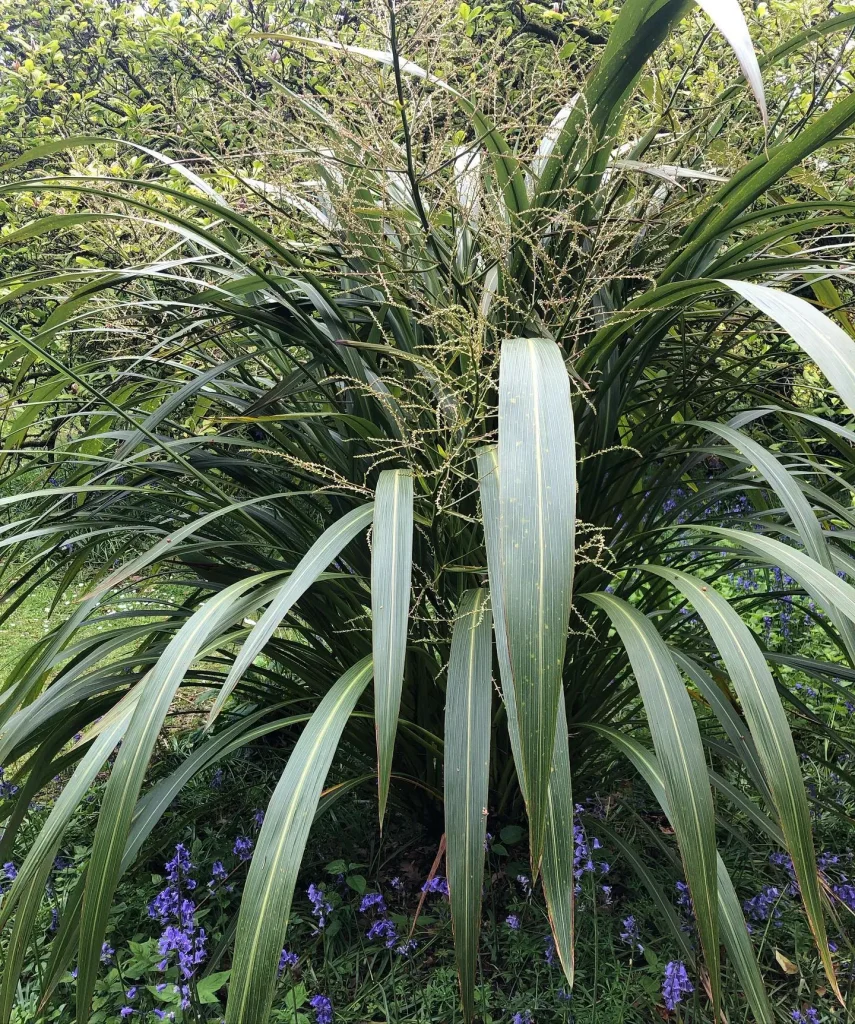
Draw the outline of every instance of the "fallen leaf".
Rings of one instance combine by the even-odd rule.
[[[775,957],[778,963],[784,972],[790,975],[798,974],[798,967],[790,960],[779,951],[776,948],[775,953]]]

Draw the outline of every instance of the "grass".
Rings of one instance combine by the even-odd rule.
[[[0,627],[0,681],[18,659],[23,656],[30,646],[44,635],[49,619],[50,606],[53,599],[53,586],[45,586],[35,591],[23,603]],[[58,608],[56,614],[61,615],[66,609],[61,612]]]

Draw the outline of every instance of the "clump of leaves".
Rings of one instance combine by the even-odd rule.
[[[464,1015],[473,1016],[485,835],[490,809],[525,803],[532,881],[542,879],[558,961],[573,984],[574,804],[634,764],[671,824],[692,903],[703,961],[666,914],[716,1017],[723,1002],[720,942],[757,1020],[773,1018],[738,897],[716,842],[712,785],[787,852],[830,987],[839,992],[825,933],[829,896],[820,885],[801,770],[765,643],[714,585],[724,574],[759,563],[782,568],[826,613],[827,631],[845,663],[855,654],[855,597],[849,583],[852,374],[855,349],[829,253],[806,244],[852,215],[848,201],[794,197],[785,175],[855,122],[855,97],[846,95],[727,177],[703,166],[647,160],[663,121],[626,149],[619,148],[625,114],[645,63],[691,6],[679,0],[626,0],[590,79],[526,159],[467,97],[398,53],[394,11],[386,50],[309,40],[300,45],[377,64],[398,120],[394,139],[367,139],[306,97],[291,97],[317,131],[309,190],[254,181],[251,187],[306,218],[282,233],[229,207],[206,180],[182,168],[193,189],[182,192],[154,174],[143,182],[60,178],[14,181],[3,193],[49,189],[115,205],[123,212],[58,215],[7,236],[8,243],[94,217],[123,216],[176,233],[183,249],[150,266],[27,281],[63,298],[38,335],[8,324],[7,365],[51,367],[63,426],[53,450],[9,469],[8,487],[26,470],[29,490],[2,501],[18,515],[6,524],[8,610],[53,575],[60,595],[82,574],[96,574],[86,601],[12,667],[0,707],[0,762],[15,764],[20,793],[5,806],[11,843],[30,795],[70,760],[77,765],[0,908],[0,926],[15,917],[0,995],[0,1019],[8,1019],[23,955],[57,845],[91,781],[117,746],[85,876],[66,909],[45,983],[45,999],[76,949],[79,961],[78,1018],[86,1021],[115,886],[170,803],[192,775],[262,736],[286,739],[290,752],[264,817],[237,922],[227,1021],[267,1020],[301,858],[332,762],[342,774],[335,796],[376,780],[379,813],[412,790],[445,805],[446,865]],[[96,323],[113,305],[156,310],[157,338],[130,357],[77,365],[62,359],[62,340]],[[180,686],[213,689],[202,736],[173,774],[144,789],[157,739]],[[452,99],[469,140],[459,149],[421,151],[411,124],[415,98],[436,94]],[[144,625],[99,620],[98,603],[143,573],[182,590],[181,602],[154,601]],[[732,43],[766,117],[759,71],[737,3],[703,4]],[[823,417],[794,400],[791,384],[809,357],[830,385]],[[646,881],[632,807],[617,807],[613,841]],[[11,421],[18,447],[46,398],[32,392]],[[744,99],[735,85],[719,99],[717,125]],[[826,35],[852,26],[845,14],[812,30]],[[829,665],[804,659],[803,671],[838,675]]]

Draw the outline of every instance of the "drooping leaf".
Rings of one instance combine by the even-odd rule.
[[[855,340],[839,326],[803,298],[778,289],[749,282],[728,279],[721,281],[784,328],[820,368],[851,411],[855,411]]]
[[[710,633],[729,673],[733,686],[738,694],[771,790],[810,924],[830,982],[836,991],[837,982],[828,947],[823,913],[824,909],[812,838],[809,807],[793,739],[774,681],[765,659],[750,630],[726,600],[712,587],[683,572],[662,566],[645,566],[646,570],[671,582],[694,606]]]
[[[745,19],[738,0],[696,0],[697,5],[702,8],[728,42],[734,51],[744,74],[756,98],[764,123],[768,124],[768,116],[762,78],[755,51]]]
[[[759,1024],[773,1024],[775,1018],[735,890],[726,867],[717,851],[715,857],[717,904],[717,919],[723,941],[745,991],[746,998]],[[654,796],[673,825],[672,806],[667,795],[665,776],[660,760],[634,739],[613,729],[595,727],[630,759],[653,791]]]
[[[369,656],[347,670],[324,697],[298,741],[269,803],[248,874],[238,921],[234,964],[226,1012],[227,1024],[237,1024],[268,1019],[273,998],[278,962],[287,929],[294,889],[309,831],[325,779],[347,721],[372,675],[372,662]]]
[[[655,749],[661,763],[664,789],[690,889],[700,938],[709,972],[716,1015],[721,1001],[721,986],[718,941],[716,858],[714,811],[699,730],[688,694],[667,647],[650,621],[625,601],[613,595],[588,593],[584,597],[607,612],[627,652],[644,704]]]
[[[221,688],[209,714],[206,726],[210,728],[235,687],[280,625],[283,618],[323,571],[359,533],[371,523],[375,506],[368,504],[351,510],[328,528],[309,549],[273,598],[241,648],[225,682]]]
[[[157,737],[176,691],[206,638],[233,614],[233,604],[243,594],[276,574],[270,573],[248,578],[223,589],[200,608],[170,642],[156,666],[140,686],[136,705],[105,791],[93,841],[83,902],[79,959],[77,1016],[80,1024],[87,1024],[111,904],[120,873],[121,861],[134,808]]]

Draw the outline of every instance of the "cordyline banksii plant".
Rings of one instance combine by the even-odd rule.
[[[807,795],[780,694],[781,666],[826,678],[855,680],[855,591],[850,584],[855,432],[836,422],[855,410],[855,343],[824,248],[814,243],[853,215],[853,203],[802,198],[784,176],[855,122],[855,95],[836,100],[728,176],[643,161],[661,126],[621,150],[620,132],[644,63],[693,6],[680,0],[625,0],[599,63],[527,161],[468,99],[399,54],[393,12],[389,49],[348,52],[340,43],[300,40],[316,54],[377,64],[398,99],[400,167],[391,168],[312,100],[290,98],[326,137],[317,147],[313,197],[279,196],[308,220],[296,242],[235,211],[194,172],[175,188],[154,172],[143,181],[64,177],[14,179],[0,190],[84,196],[94,209],[53,215],[6,237],[8,245],[43,232],[113,218],[176,233],[185,251],[142,268],[19,278],[7,297],[48,290],[61,300],[38,333],[6,317],[5,367],[52,367],[53,376],[22,391],[6,430],[7,465],[5,506],[6,618],[49,577],[59,598],[84,577],[87,596],[9,672],[0,701],[0,763],[15,766],[0,852],[9,853],[32,796],[62,769],[67,780],[0,907],[0,925],[11,927],[0,992],[0,1019],[6,1021],[53,859],[77,806],[114,752],[85,872],[67,899],[43,981],[43,1006],[76,958],[78,1021],[86,1022],[115,888],[176,794],[197,773],[266,734],[298,735],[267,808],[239,910],[226,1015],[229,1024],[268,1020],[300,862],[314,815],[358,786],[375,785],[381,824],[389,802],[416,791],[444,804],[447,874],[464,1015],[473,1017],[487,818],[525,800],[533,878],[541,878],[557,954],[573,984],[573,809],[633,765],[670,821],[694,907],[699,949],[665,913],[684,958],[700,975],[715,1020],[723,1008],[722,956],[757,1021],[774,1020],[738,899],[716,845],[714,796],[787,854],[830,988],[839,995],[825,928],[839,909],[816,866]],[[837,665],[771,652],[717,585],[728,573],[782,571],[791,600],[810,599],[840,655]],[[472,139],[433,176],[421,176],[407,106],[414,88],[452,99]],[[160,310],[169,327],[147,351],[88,362],[63,356],[69,335],[93,329],[109,300],[109,318]],[[204,734],[177,770],[146,789],[152,753],[179,687],[213,690]],[[702,6],[734,48],[765,119],[761,71],[736,2],[707,0]],[[668,902],[644,861],[644,821],[622,805],[603,831],[665,910]],[[97,607],[141,576],[180,588],[183,598],[104,618]],[[826,377],[825,417],[808,412],[788,383],[807,357]],[[852,28],[855,17],[841,14],[764,56],[764,70],[805,42]],[[34,453],[22,440],[53,408],[59,428],[52,450]],[[748,98],[734,82],[704,128],[714,136]],[[620,254],[619,272],[590,288],[589,271],[603,246]],[[74,139],[24,155],[14,166],[74,144]],[[321,795],[334,760],[336,787]]]

